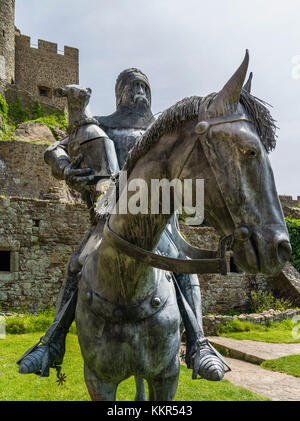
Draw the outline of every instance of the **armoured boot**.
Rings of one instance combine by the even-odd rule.
[[[37,344],[36,344],[23,355],[17,363],[19,366],[19,373],[24,374],[34,373],[42,377],[49,377],[49,368],[55,368],[59,371],[64,357],[66,336],[75,317],[75,313],[77,298],[77,279],[68,277],[62,292],[62,299],[58,302],[57,311],[55,315],[54,320],[47,332],[40,340]]]
[[[188,368],[193,369],[193,373],[192,377],[195,379],[199,374],[202,378],[213,381],[221,381],[225,374],[224,363],[226,364],[221,356],[210,344],[204,335],[202,320],[202,308],[200,287],[197,275],[177,274],[173,274],[181,291],[181,293],[177,290],[177,300],[182,318],[186,333],[186,350],[185,361]],[[188,314],[183,302],[184,298],[185,299],[193,312],[197,322],[197,332],[194,326],[191,319]]]

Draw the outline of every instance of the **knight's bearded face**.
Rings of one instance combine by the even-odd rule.
[[[126,105],[127,107],[139,109],[146,109],[150,108],[151,102],[150,90],[147,84],[140,80],[135,80],[127,85],[123,92],[122,98],[119,105]]]

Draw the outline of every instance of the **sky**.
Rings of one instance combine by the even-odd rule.
[[[92,88],[91,109],[93,115],[108,115],[115,110],[114,84],[119,73],[129,67],[138,67],[148,76],[151,85],[153,113],[161,112],[182,98],[193,95],[203,96],[220,90],[242,61],[246,48],[250,49],[250,60],[249,71],[253,71],[252,94],[272,104],[271,112],[279,127],[277,148],[270,156],[278,193],[292,195],[295,199],[300,193],[300,4],[300,0],[209,0],[88,0],[16,0],[16,25],[23,34],[31,36],[34,45],[39,38],[57,43],[60,50],[66,45],[79,48],[80,72],[80,85]]]

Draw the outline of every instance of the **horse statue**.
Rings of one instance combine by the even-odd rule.
[[[273,277],[281,271],[291,252],[289,238],[277,192],[270,163],[267,155],[275,146],[275,123],[263,102],[252,96],[243,86],[248,66],[249,56],[247,50],[243,62],[220,92],[203,97],[194,96],[184,99],[168,109],[150,126],[132,150],[123,169],[128,174],[128,183],[135,179],[143,179],[150,187],[151,179],[205,180],[205,217],[224,239],[230,238],[235,262],[241,270],[251,274],[262,273]],[[202,259],[174,259],[154,253],[157,243],[174,210],[167,214],[131,213],[112,212],[105,222],[100,215],[90,240],[80,254],[82,269],[80,276],[76,320],[79,342],[84,361],[85,381],[92,400],[115,400],[118,384],[131,376],[135,376],[137,390],[135,400],[146,400],[144,380],[148,381],[150,401],[173,400],[177,390],[180,366],[178,357],[181,339],[181,321],[176,296],[177,291],[169,272],[190,273],[203,273],[203,265],[211,269],[224,264],[224,253]],[[117,205],[126,193],[128,202],[134,193],[121,190]],[[176,193],[172,190],[172,204]],[[149,187],[149,198],[152,193]]]

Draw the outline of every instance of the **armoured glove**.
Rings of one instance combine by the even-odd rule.
[[[63,175],[65,180],[69,187],[82,193],[89,182],[90,183],[94,178],[94,175],[91,174],[93,171],[89,168],[79,168],[81,162],[83,158],[83,154],[80,154],[70,163],[64,168]]]

